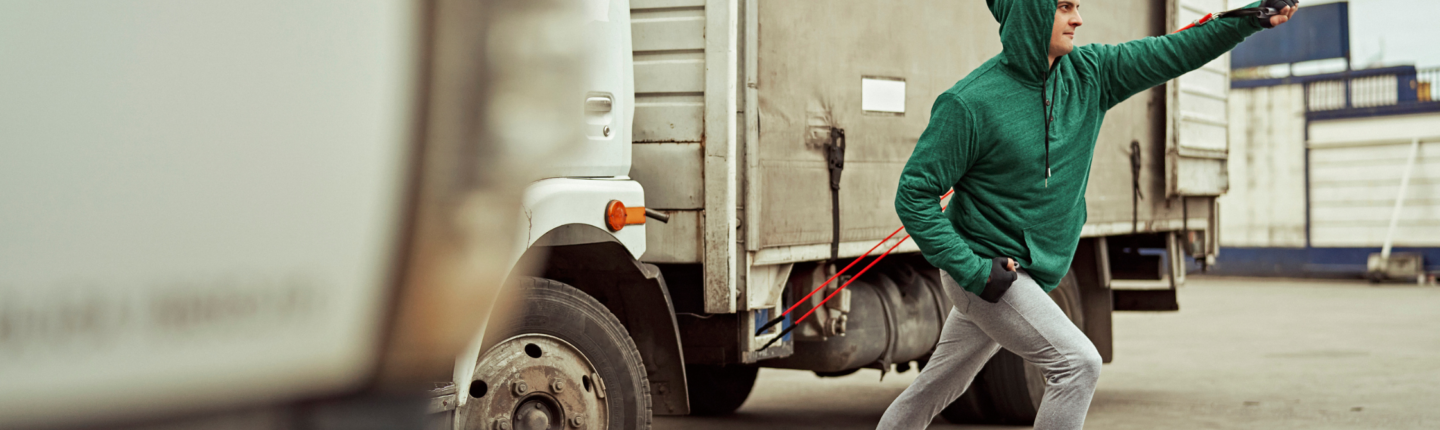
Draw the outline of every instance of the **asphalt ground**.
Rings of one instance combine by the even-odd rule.
[[[1192,277],[1179,293],[1180,312],[1122,312],[1114,314],[1115,362],[1105,365],[1087,420],[1089,429],[1440,429],[1440,288],[1398,284],[1373,285],[1359,281]],[[889,403],[918,375],[915,371],[887,375],[882,382],[878,370],[864,370],[842,378],[820,378],[803,371],[762,369],[752,395],[736,414],[723,417],[655,417],[655,429],[873,429]],[[937,417],[931,429],[1025,428],[953,425]]]

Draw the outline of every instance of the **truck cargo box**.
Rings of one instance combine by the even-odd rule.
[[[825,145],[831,142],[831,128],[843,130],[846,147],[839,192],[839,258],[858,256],[901,225],[892,205],[898,177],[929,119],[933,99],[1001,49],[997,24],[983,2],[864,0],[808,1],[706,0],[635,0],[631,1],[636,95],[632,177],[645,185],[648,207],[672,214],[672,222],[649,226],[647,263],[703,263],[706,312],[726,312],[767,307],[766,300],[743,300],[748,278],[752,297],[768,296],[783,264],[830,259],[833,236],[832,205]],[[1210,232],[1214,198],[1226,189],[1225,99],[1229,80],[1226,56],[1170,84],[1138,94],[1110,111],[1097,143],[1087,196],[1088,221],[1083,234],[1088,237],[1185,229]],[[1116,0],[1088,5],[1077,43],[1117,43],[1160,34],[1225,6],[1222,0],[1180,1]],[[918,252],[909,241],[895,252]]]

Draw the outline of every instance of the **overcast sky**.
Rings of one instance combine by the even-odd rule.
[[[1418,67],[1440,67],[1440,1],[1432,0],[1349,0],[1351,55],[1355,67],[1372,67],[1414,64]],[[1301,0],[1301,15],[1306,6],[1337,2],[1334,0]],[[1254,0],[1228,0],[1231,7],[1242,7]],[[1371,63],[1378,59],[1378,64]]]

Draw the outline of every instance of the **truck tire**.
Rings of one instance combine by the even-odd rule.
[[[964,394],[941,412],[941,416],[954,423],[973,424],[1021,425],[1033,425],[1045,388],[1045,379],[1040,369],[1007,350],[1002,348],[982,369]],[[1049,294],[1070,320],[1080,327],[1084,328],[1084,317],[1078,282],[1072,270],[1065,275],[1058,287]]]
[[[487,333],[487,339],[497,339],[480,356],[467,404],[460,408],[465,429],[505,429],[596,428],[645,430],[650,428],[652,413],[648,378],[637,347],[617,317],[589,295],[564,283],[542,278],[523,278],[516,284],[522,289],[519,314]]]
[[[698,364],[688,364],[686,368],[687,384],[691,415],[710,416],[731,414],[743,404],[752,390],[759,370],[757,366],[735,365],[722,366]]]

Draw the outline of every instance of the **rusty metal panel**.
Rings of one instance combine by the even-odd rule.
[[[636,100],[634,130],[634,143],[669,143],[688,142],[697,143],[702,141],[705,110],[702,94],[651,93],[650,94],[636,94]]]
[[[632,43],[636,52],[690,50],[703,50],[705,46],[705,24],[704,3],[682,7],[671,7],[653,8],[639,1],[631,4]]]
[[[666,144],[633,144],[633,162],[630,177],[639,182],[645,189],[645,206],[653,209],[672,210],[692,210],[704,208],[703,158],[701,143],[668,143]]]
[[[646,251],[639,260],[649,263],[702,263],[702,253],[701,230],[704,221],[702,211],[696,210],[679,211],[663,210],[670,218],[668,222],[662,223],[649,219],[646,224],[647,242]]]
[[[702,142],[705,110],[705,34],[706,18],[705,0],[641,0],[631,2],[631,18],[636,100],[634,120],[634,142]]]
[[[637,55],[635,67],[636,73],[636,93],[643,94],[670,93],[698,93],[704,91],[704,60],[685,53],[648,53],[644,55]]]
[[[704,103],[704,135],[703,144],[704,164],[705,216],[703,221],[705,311],[711,313],[730,313],[736,311],[739,295],[736,266],[741,260],[737,255],[737,230],[739,226],[737,202],[738,182],[737,136],[738,26],[739,19],[738,0],[706,0],[704,51],[706,65]]]
[[[638,159],[631,172],[655,198],[651,206],[667,209],[703,209],[675,225],[663,227],[646,240],[666,242],[654,253],[645,255],[646,262],[704,262],[705,312],[730,313],[735,311],[739,293],[735,279],[737,219],[736,111],[738,0],[632,0],[631,15],[636,96],[633,142]],[[678,144],[682,146],[652,146]]]

